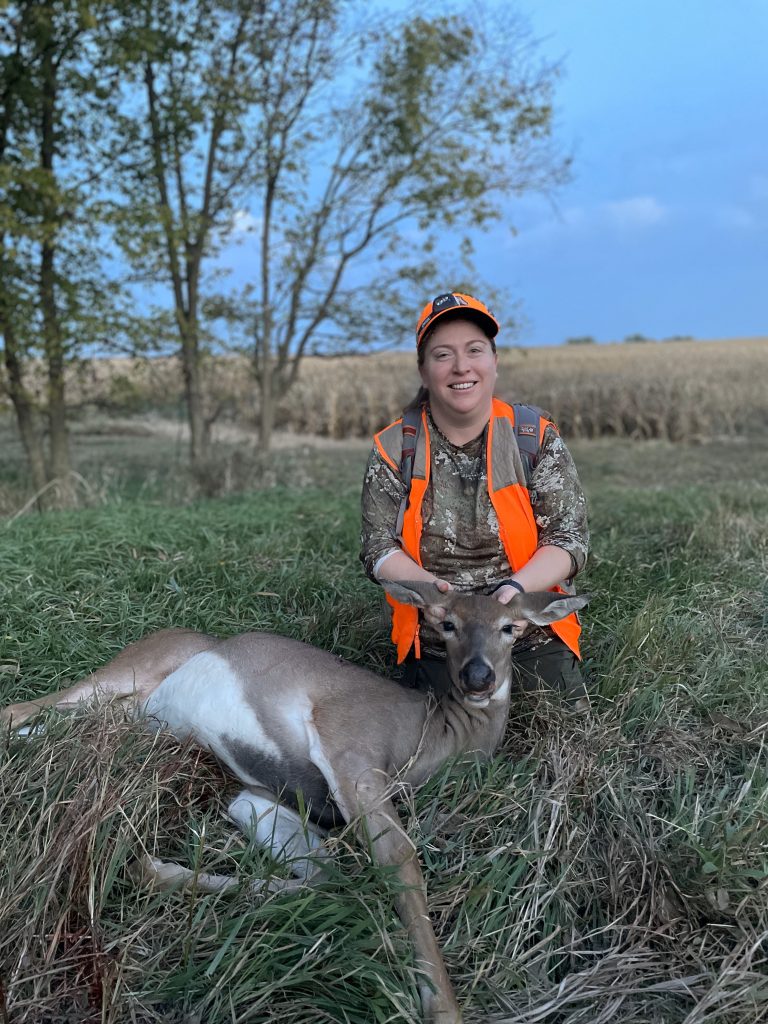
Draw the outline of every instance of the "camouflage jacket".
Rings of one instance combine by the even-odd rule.
[[[453,444],[442,434],[428,414],[431,457],[430,478],[422,507],[423,527],[420,552],[423,566],[439,577],[449,580],[456,589],[467,592],[489,592],[512,573],[500,538],[497,517],[488,495],[486,449],[487,427],[479,437],[461,447]],[[586,502],[571,455],[555,429],[546,428],[529,491],[538,532],[538,546],[556,545],[571,555],[573,576],[584,567],[588,549]],[[390,467],[374,445],[368,461],[362,492],[362,559],[367,575],[376,582],[376,569],[385,556],[400,546],[395,532],[398,513],[406,487],[399,474]],[[422,643],[425,653],[442,653],[443,646],[439,635],[422,627]],[[548,631],[536,629],[526,639],[529,645],[549,637]]]

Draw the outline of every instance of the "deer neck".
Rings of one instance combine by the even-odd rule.
[[[466,752],[479,753],[490,758],[502,740],[508,714],[510,683],[506,682],[485,707],[475,707],[465,701],[458,688],[452,686],[449,691],[429,707],[420,745],[411,769],[408,773],[409,781],[416,783],[428,777],[445,761]]]

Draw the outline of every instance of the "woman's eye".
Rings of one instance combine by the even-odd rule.
[[[445,621],[441,624],[442,626],[443,632],[447,633],[451,633],[455,632],[455,625],[450,621]]]
[[[514,626],[511,624],[507,624],[502,627],[501,632],[507,635],[511,635],[514,634],[515,630]]]

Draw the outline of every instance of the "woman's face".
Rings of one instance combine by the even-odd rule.
[[[423,385],[429,389],[432,411],[442,412],[453,420],[472,419],[481,415],[489,416],[497,372],[497,357],[490,342],[481,329],[470,321],[457,319],[437,326],[428,341],[420,371]]]

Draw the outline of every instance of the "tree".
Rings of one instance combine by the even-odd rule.
[[[116,50],[124,74],[143,91],[141,105],[132,92],[120,131],[127,140],[118,236],[132,263],[156,280],[159,273],[171,285],[184,371],[194,465],[207,457],[211,410],[206,411],[202,365],[213,317],[224,318],[246,335],[260,400],[260,441],[269,447],[276,401],[292,387],[304,355],[354,331],[364,336],[386,311],[394,324],[410,290],[437,279],[437,238],[445,229],[457,233],[456,247],[466,264],[472,256],[464,228],[479,228],[501,215],[500,199],[532,189],[547,189],[564,179],[568,164],[550,148],[552,68],[534,65],[528,40],[516,30],[484,32],[466,16],[419,17],[394,25],[354,25],[355,4],[341,0],[142,0],[126,7]],[[242,292],[205,285],[203,272],[232,235],[237,220],[250,219],[259,243],[250,283]],[[414,304],[405,303],[410,324]]]
[[[112,59],[128,88],[124,108],[117,121],[122,197],[114,216],[117,240],[137,273],[137,279],[155,285],[161,279],[170,286],[183,373],[190,429],[192,468],[200,468],[207,458],[213,417],[205,402],[203,366],[207,337],[202,311],[205,261],[213,259],[229,229],[237,203],[252,180],[261,145],[260,137],[248,135],[248,115],[253,106],[255,67],[254,41],[259,5],[239,0],[224,3],[207,0],[145,0],[124,3],[113,39]]]
[[[13,404],[34,487],[41,506],[73,504],[75,498],[70,456],[64,371],[80,345],[94,336],[105,294],[101,269],[94,268],[94,234],[96,227],[88,184],[94,177],[95,108],[106,99],[106,87],[89,69],[87,50],[94,23],[92,5],[82,0],[24,0],[7,6],[0,44],[0,189],[3,199],[0,229],[0,321],[8,392]],[[45,383],[42,403],[30,382],[29,365],[34,357],[41,360]],[[44,410],[50,447],[46,454],[38,416],[38,406]]]
[[[365,39],[357,59],[362,59],[366,77],[323,110],[323,69],[306,41],[280,32],[280,16],[275,6],[271,34],[278,42],[263,69],[261,112],[265,142],[265,176],[259,184],[257,213],[262,226],[259,256],[262,277],[256,292],[252,355],[261,397],[260,443],[267,447],[272,429],[274,402],[295,382],[302,357],[323,331],[380,331],[382,317],[412,326],[414,289],[420,293],[435,274],[440,231],[482,226],[500,215],[499,199],[506,195],[551,185],[565,174],[565,164],[553,157],[546,144],[550,122],[551,71],[526,72],[514,53],[514,42],[502,34],[494,42],[463,16],[417,17]],[[338,36],[327,57],[337,60],[348,48]],[[458,243],[471,267],[471,245],[465,236]],[[409,233],[418,238],[415,256],[407,259]],[[298,49],[304,56],[297,76],[290,56]],[[397,304],[405,289],[406,310]],[[360,273],[364,260],[373,269]]]

